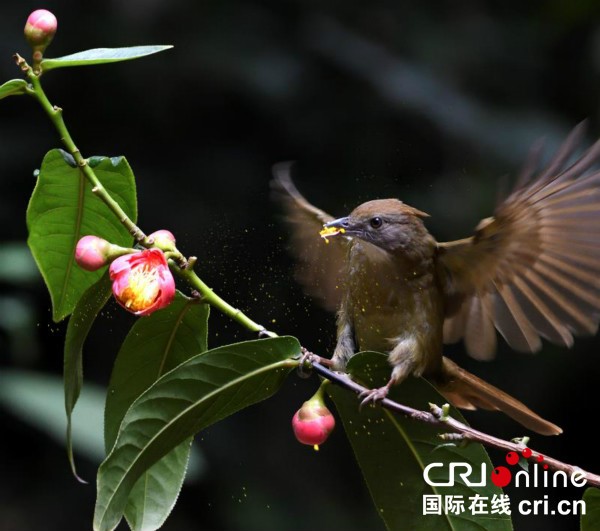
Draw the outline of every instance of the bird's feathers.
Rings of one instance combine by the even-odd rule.
[[[439,259],[447,302],[447,316],[444,326],[444,340],[448,343],[464,338],[467,350],[473,356],[482,360],[494,356],[496,343],[494,327],[500,332],[510,346],[519,351],[533,352],[541,349],[541,337],[565,346],[572,346],[574,335],[595,334],[600,318],[600,171],[589,171],[600,156],[600,140],[572,164],[566,165],[580,141],[583,129],[580,125],[571,134],[545,169],[535,176],[535,156],[530,160],[511,194],[496,209],[495,216],[481,222],[473,237],[458,241],[439,244]]]
[[[443,356],[443,368],[435,383],[439,391],[455,406],[464,409],[483,409],[501,411],[518,422],[538,433],[545,435],[557,435],[562,433],[562,429],[556,425],[542,418],[522,403],[506,393],[466,371],[447,358]]]
[[[308,294],[316,298],[328,311],[336,311],[339,307],[345,281],[344,268],[347,250],[347,240],[343,237],[332,238],[328,243],[318,236],[325,223],[332,221],[333,217],[312,205],[301,195],[290,178],[291,163],[279,163],[273,169],[274,178],[271,184],[273,196],[283,207],[286,222],[290,225],[292,240],[290,248],[297,262],[296,277]]]

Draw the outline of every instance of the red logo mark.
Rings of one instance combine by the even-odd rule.
[[[509,465],[515,465],[519,462],[519,457],[517,453],[512,451],[507,453],[506,458],[505,457],[506,461]]]
[[[491,479],[495,486],[502,488],[508,485],[512,478],[512,473],[506,466],[498,466],[492,470]],[[508,465],[514,466],[518,464],[520,457],[518,453],[511,451],[506,454],[505,459]],[[523,458],[528,459],[533,455],[532,450],[528,448],[524,448],[521,453]],[[538,463],[542,463],[544,460],[544,456],[540,454],[536,458]],[[544,463],[544,469],[548,469],[548,465]]]
[[[495,486],[502,488],[508,485],[512,479],[512,475],[509,469],[503,466],[498,467],[494,468],[491,474],[491,479]]]

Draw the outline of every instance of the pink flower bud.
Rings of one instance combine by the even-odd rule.
[[[175,246],[176,240],[174,235],[170,231],[165,229],[160,230],[156,231],[149,235],[149,238],[153,239],[155,244],[160,248],[165,251],[171,250],[175,250]]]
[[[44,9],[40,9],[31,13],[28,18],[24,30],[25,37],[34,50],[42,52],[51,42],[57,30],[57,20],[53,13]]]
[[[305,402],[302,406],[295,414],[292,420],[292,427],[297,440],[304,444],[314,446],[317,450],[319,445],[325,442],[335,427],[335,419],[323,402],[322,389],[319,389],[315,395],[309,400]]]
[[[142,316],[149,315],[155,311],[169,305],[174,298],[175,290],[175,283],[164,254],[160,249],[149,249],[118,257],[112,262],[109,271],[110,277],[113,282],[112,289],[115,297],[119,304],[132,313]]]
[[[81,238],[77,244],[75,254],[75,261],[80,267],[88,271],[95,271],[108,264],[110,252],[113,246],[107,241],[96,236],[89,235]]]

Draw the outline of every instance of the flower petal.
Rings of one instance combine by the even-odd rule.
[[[120,257],[113,261],[110,268],[110,276],[113,281],[113,293],[119,304],[133,314],[140,316],[149,315],[155,311],[168,305],[172,302],[175,292],[175,283],[163,251],[156,249],[149,249]]]

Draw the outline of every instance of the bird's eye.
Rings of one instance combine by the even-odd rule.
[[[370,225],[374,228],[376,229],[381,227],[383,223],[383,222],[382,218],[378,217],[375,217],[370,220]]]

